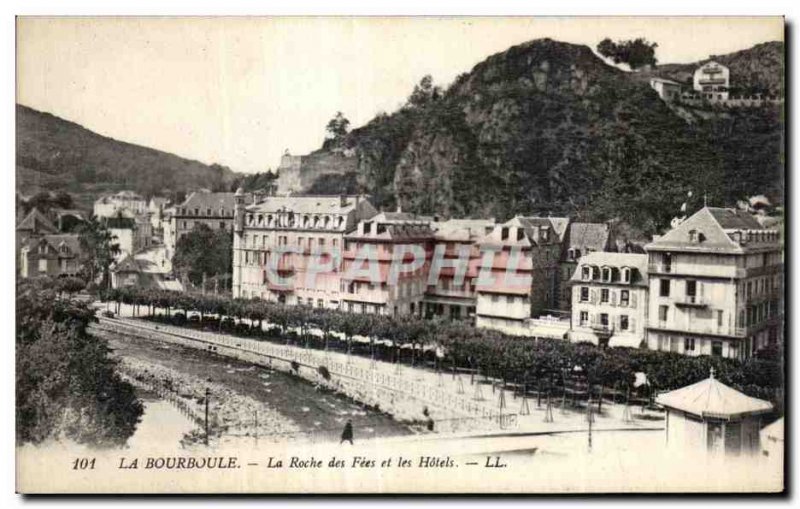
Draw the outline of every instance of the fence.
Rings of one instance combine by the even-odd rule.
[[[378,361],[360,360],[354,363],[352,357],[342,358],[342,354],[333,353],[228,336],[210,332],[203,332],[185,328],[126,319],[114,319],[103,317],[92,328],[134,338],[143,337],[158,341],[166,341],[231,356],[291,373],[344,394],[365,404],[389,411],[402,420],[414,420],[416,415],[408,411],[406,403],[422,403],[453,414],[435,421],[443,423],[460,419],[480,427],[500,427],[504,429],[517,426],[517,419],[509,417],[502,407],[491,405],[478,395],[478,390],[471,396],[464,390],[447,390],[443,386],[444,373],[440,373],[437,386],[410,379],[406,376],[387,374],[385,362],[382,370],[376,369]],[[459,373],[453,378],[460,387],[464,385],[463,377],[469,377],[473,383],[474,373],[467,375]],[[331,376],[327,380],[320,372],[320,367],[325,367]],[[370,367],[362,366],[369,361]]]

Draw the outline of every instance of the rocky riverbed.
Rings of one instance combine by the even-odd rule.
[[[351,419],[357,440],[378,437],[405,435],[413,433],[410,428],[379,412],[370,409],[345,397],[288,374],[199,350],[142,339],[125,339],[111,335],[108,339],[116,357],[120,359],[120,370],[148,384],[156,384],[164,389],[170,397],[177,397],[199,416],[204,414],[206,388],[210,390],[209,407],[212,440],[219,444],[246,439],[254,444],[293,441],[309,443],[322,442],[337,442],[346,421]],[[204,434],[199,428],[185,437],[186,444],[203,440]]]

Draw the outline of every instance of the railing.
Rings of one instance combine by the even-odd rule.
[[[99,324],[92,326],[102,330],[135,337],[146,337],[150,339],[176,342],[185,346],[198,347],[185,340],[201,342],[208,349],[218,353],[217,346],[264,358],[270,367],[279,367],[317,383],[331,384],[318,373],[319,366],[325,366],[331,374],[339,378],[332,387],[337,390],[347,385],[351,396],[364,403],[385,405],[386,398],[377,397],[383,392],[408,397],[455,412],[462,416],[480,418],[510,427],[509,414],[483,403],[482,399],[413,380],[397,375],[391,375],[369,367],[359,366],[347,359],[339,360],[328,352],[235,337],[209,332],[203,332],[181,327],[128,320],[102,317]],[[449,375],[441,373],[440,380]]]

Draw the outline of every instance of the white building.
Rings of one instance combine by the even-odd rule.
[[[782,341],[783,319],[783,255],[778,231],[766,229],[748,213],[734,209],[705,207],[647,246],[650,282],[647,341],[649,349],[675,352],[687,355],[711,355],[734,358],[746,358],[759,348]]]
[[[341,276],[341,257],[345,234],[354,231],[359,221],[373,217],[378,211],[362,196],[334,196],[266,197],[248,207],[248,197],[240,190],[236,193],[233,250],[233,296],[247,298],[258,297],[264,300],[339,309],[342,301]],[[327,252],[334,256],[333,269],[316,274],[313,284],[308,284],[309,263],[323,265],[327,263],[326,255],[320,252]],[[271,259],[275,272],[283,282],[269,276],[267,269]]]
[[[477,242],[482,252],[481,269],[489,277],[476,279],[477,302],[476,307],[476,326],[493,329],[510,334],[528,334],[527,320],[557,306],[556,281],[561,249],[560,238],[553,223],[548,218],[526,217],[516,217],[511,220],[495,226],[491,232]],[[484,258],[491,267],[483,268]]]
[[[734,454],[758,454],[760,450],[760,416],[773,410],[773,406],[769,402],[748,396],[721,383],[714,379],[713,368],[710,377],[689,386],[658,395],[655,401],[666,408],[665,430],[668,447],[683,450],[690,453],[703,452],[711,455]]]
[[[675,81],[663,78],[652,78],[650,81],[650,86],[656,91],[660,98],[666,102],[670,102],[679,99],[682,91],[682,85]]]
[[[647,322],[647,307],[648,279],[647,270],[648,256],[643,254],[600,252],[594,252],[580,258],[577,268],[571,280],[572,292],[572,329],[570,333],[570,339],[575,342],[584,341],[603,346],[622,346],[638,348],[645,339],[645,330]]]
[[[107,218],[116,216],[122,211],[127,211],[134,215],[138,215],[146,213],[147,209],[147,203],[143,197],[132,191],[122,191],[115,194],[102,197],[95,201],[93,208],[94,216]]]
[[[350,312],[374,314],[422,316],[422,303],[426,293],[428,273],[434,244],[434,234],[429,219],[416,217],[410,214],[399,213],[383,213],[360,221],[356,229],[345,235],[341,283],[343,310]],[[418,269],[400,272],[399,268],[393,277],[392,266],[396,257],[401,257],[410,250],[412,245],[425,254],[425,260]],[[377,269],[374,273],[378,280],[373,280],[351,269],[368,250],[372,250]]]
[[[727,67],[714,61],[709,61],[695,70],[693,77],[693,89],[708,101],[723,101],[727,100],[729,96],[730,80],[730,72]]]

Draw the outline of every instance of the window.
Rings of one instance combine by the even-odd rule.
[[[660,284],[659,295],[662,297],[668,297],[670,294],[670,280],[666,279],[662,279],[660,280]]]
[[[580,301],[583,302],[587,302],[589,299],[589,288],[587,287],[581,287],[580,290]]]
[[[497,295],[492,295],[491,298],[492,302],[495,303],[499,302],[499,296]]]
[[[620,295],[620,304],[623,306],[628,306],[629,304],[630,295],[629,290],[621,290]]]
[[[686,281],[686,293],[687,301],[692,302],[696,302],[697,290],[697,282],[693,280]]]
[[[694,351],[695,349],[695,339],[693,338],[684,338],[684,351]]]
[[[723,311],[721,310],[716,310],[717,320],[717,325],[718,327],[722,327],[723,325]]]
[[[604,313],[600,314],[600,324],[604,327],[608,327],[609,321],[608,314]]]
[[[712,356],[716,356],[718,357],[722,356],[722,342],[720,341],[713,341],[712,344],[711,348],[711,352]]]
[[[221,229],[225,229],[226,226],[224,221],[220,221],[219,224],[219,228]]]
[[[601,302],[605,303],[609,302],[609,289],[604,289],[606,288],[602,289],[601,290]]]
[[[659,306],[659,321],[664,322],[667,320],[668,314],[668,306],[664,305],[660,305],[662,306]]]
[[[590,267],[586,266],[583,266],[582,269],[582,276],[581,276],[583,280],[590,280],[591,276],[591,271]]]
[[[602,271],[602,277],[603,281],[610,281],[611,279],[611,270],[608,268],[603,268]]]
[[[502,227],[501,232],[501,240],[507,240],[509,235],[509,228],[507,227]]]
[[[629,319],[627,315],[621,315],[620,318],[620,329],[623,330],[628,330],[629,328]]]
[[[629,268],[623,268],[622,271],[622,276],[623,282],[628,283],[631,281],[631,272]]]
[[[663,270],[668,273],[671,272],[672,260],[672,255],[669,253],[665,253],[663,256]]]
[[[588,323],[588,312],[586,311],[581,311],[580,314],[580,325],[585,327]]]

